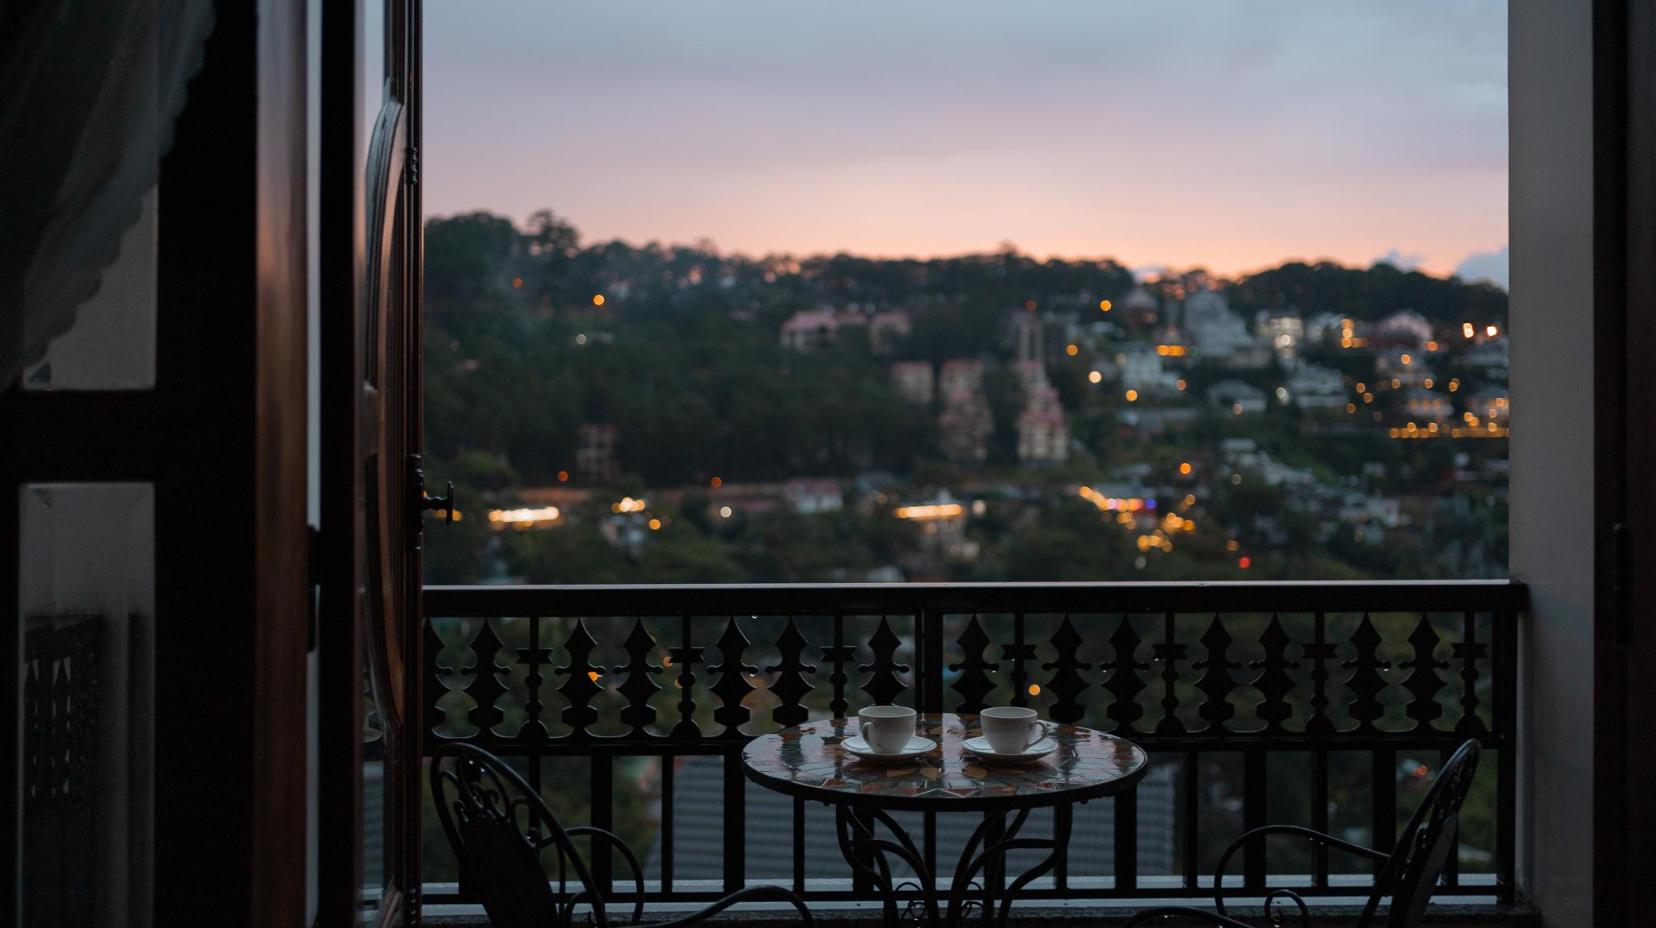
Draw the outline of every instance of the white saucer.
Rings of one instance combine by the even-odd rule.
[[[882,753],[874,751],[868,743],[860,736],[850,736],[840,744],[846,751],[862,759],[892,761],[909,760],[922,756],[936,749],[937,743],[924,737],[911,736],[903,750],[896,753]]]
[[[961,746],[978,759],[991,762],[1021,762],[1039,759],[1054,751],[1058,746],[1056,739],[1049,736],[1043,738],[1021,752],[1008,754],[996,752],[991,746],[987,738],[981,736],[964,740]]]

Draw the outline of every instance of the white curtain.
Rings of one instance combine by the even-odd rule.
[[[138,218],[141,199],[157,182],[161,157],[170,145],[174,121],[184,105],[186,85],[198,68],[212,21],[212,0],[0,0],[0,390],[15,383],[23,366],[40,358],[51,339],[73,326],[75,309],[96,292],[104,270],[116,258],[124,231]]]

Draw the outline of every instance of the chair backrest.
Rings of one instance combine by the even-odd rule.
[[[1375,893],[1368,906],[1371,912],[1389,887],[1392,900],[1387,919],[1388,928],[1413,928],[1421,923],[1427,906],[1451,856],[1457,852],[1458,839],[1456,825],[1458,814],[1471,786],[1477,768],[1480,750],[1478,742],[1469,740],[1460,746],[1441,769],[1435,781],[1405,827],[1392,852],[1392,857],[1378,878]]]
[[[592,876],[570,839],[536,791],[497,756],[471,745],[457,743],[440,747],[429,768],[429,780],[437,814],[458,861],[462,890],[475,893],[496,928],[544,928],[569,924],[576,905],[594,900]],[[548,847],[556,851],[557,888],[552,886],[542,854]],[[602,928],[608,925],[602,906],[593,906],[593,923]],[[571,894],[566,876],[572,876],[580,890]]]

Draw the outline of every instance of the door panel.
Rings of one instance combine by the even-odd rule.
[[[416,149],[412,37],[419,6],[409,0],[364,0],[372,14],[384,9],[382,34],[375,15],[349,13],[353,27],[377,32],[323,64],[349,91],[324,97],[324,160],[350,158],[351,227],[324,238],[324,278],[342,243],[350,247],[350,273],[335,280],[347,284],[351,297],[323,303],[323,605],[318,639],[322,652],[322,789],[334,795],[323,800],[321,925],[405,925],[418,921],[419,802],[418,675],[410,670],[418,659],[418,489],[411,464],[418,447],[419,229],[412,158]],[[382,100],[363,148],[357,146],[360,106],[367,100]],[[364,72],[363,49],[383,47],[384,75]],[[328,135],[329,126],[352,137],[349,146]],[[336,186],[323,185],[324,202],[345,183],[342,173]]]

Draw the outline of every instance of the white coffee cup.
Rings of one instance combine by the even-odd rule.
[[[984,736],[993,750],[1000,754],[1021,754],[1046,736],[1047,730],[1034,709],[1023,707],[995,707],[983,709],[980,718]]]
[[[882,754],[897,754],[903,751],[914,734],[916,725],[916,713],[914,709],[900,706],[872,706],[859,710],[859,730],[862,738],[874,752]]]

